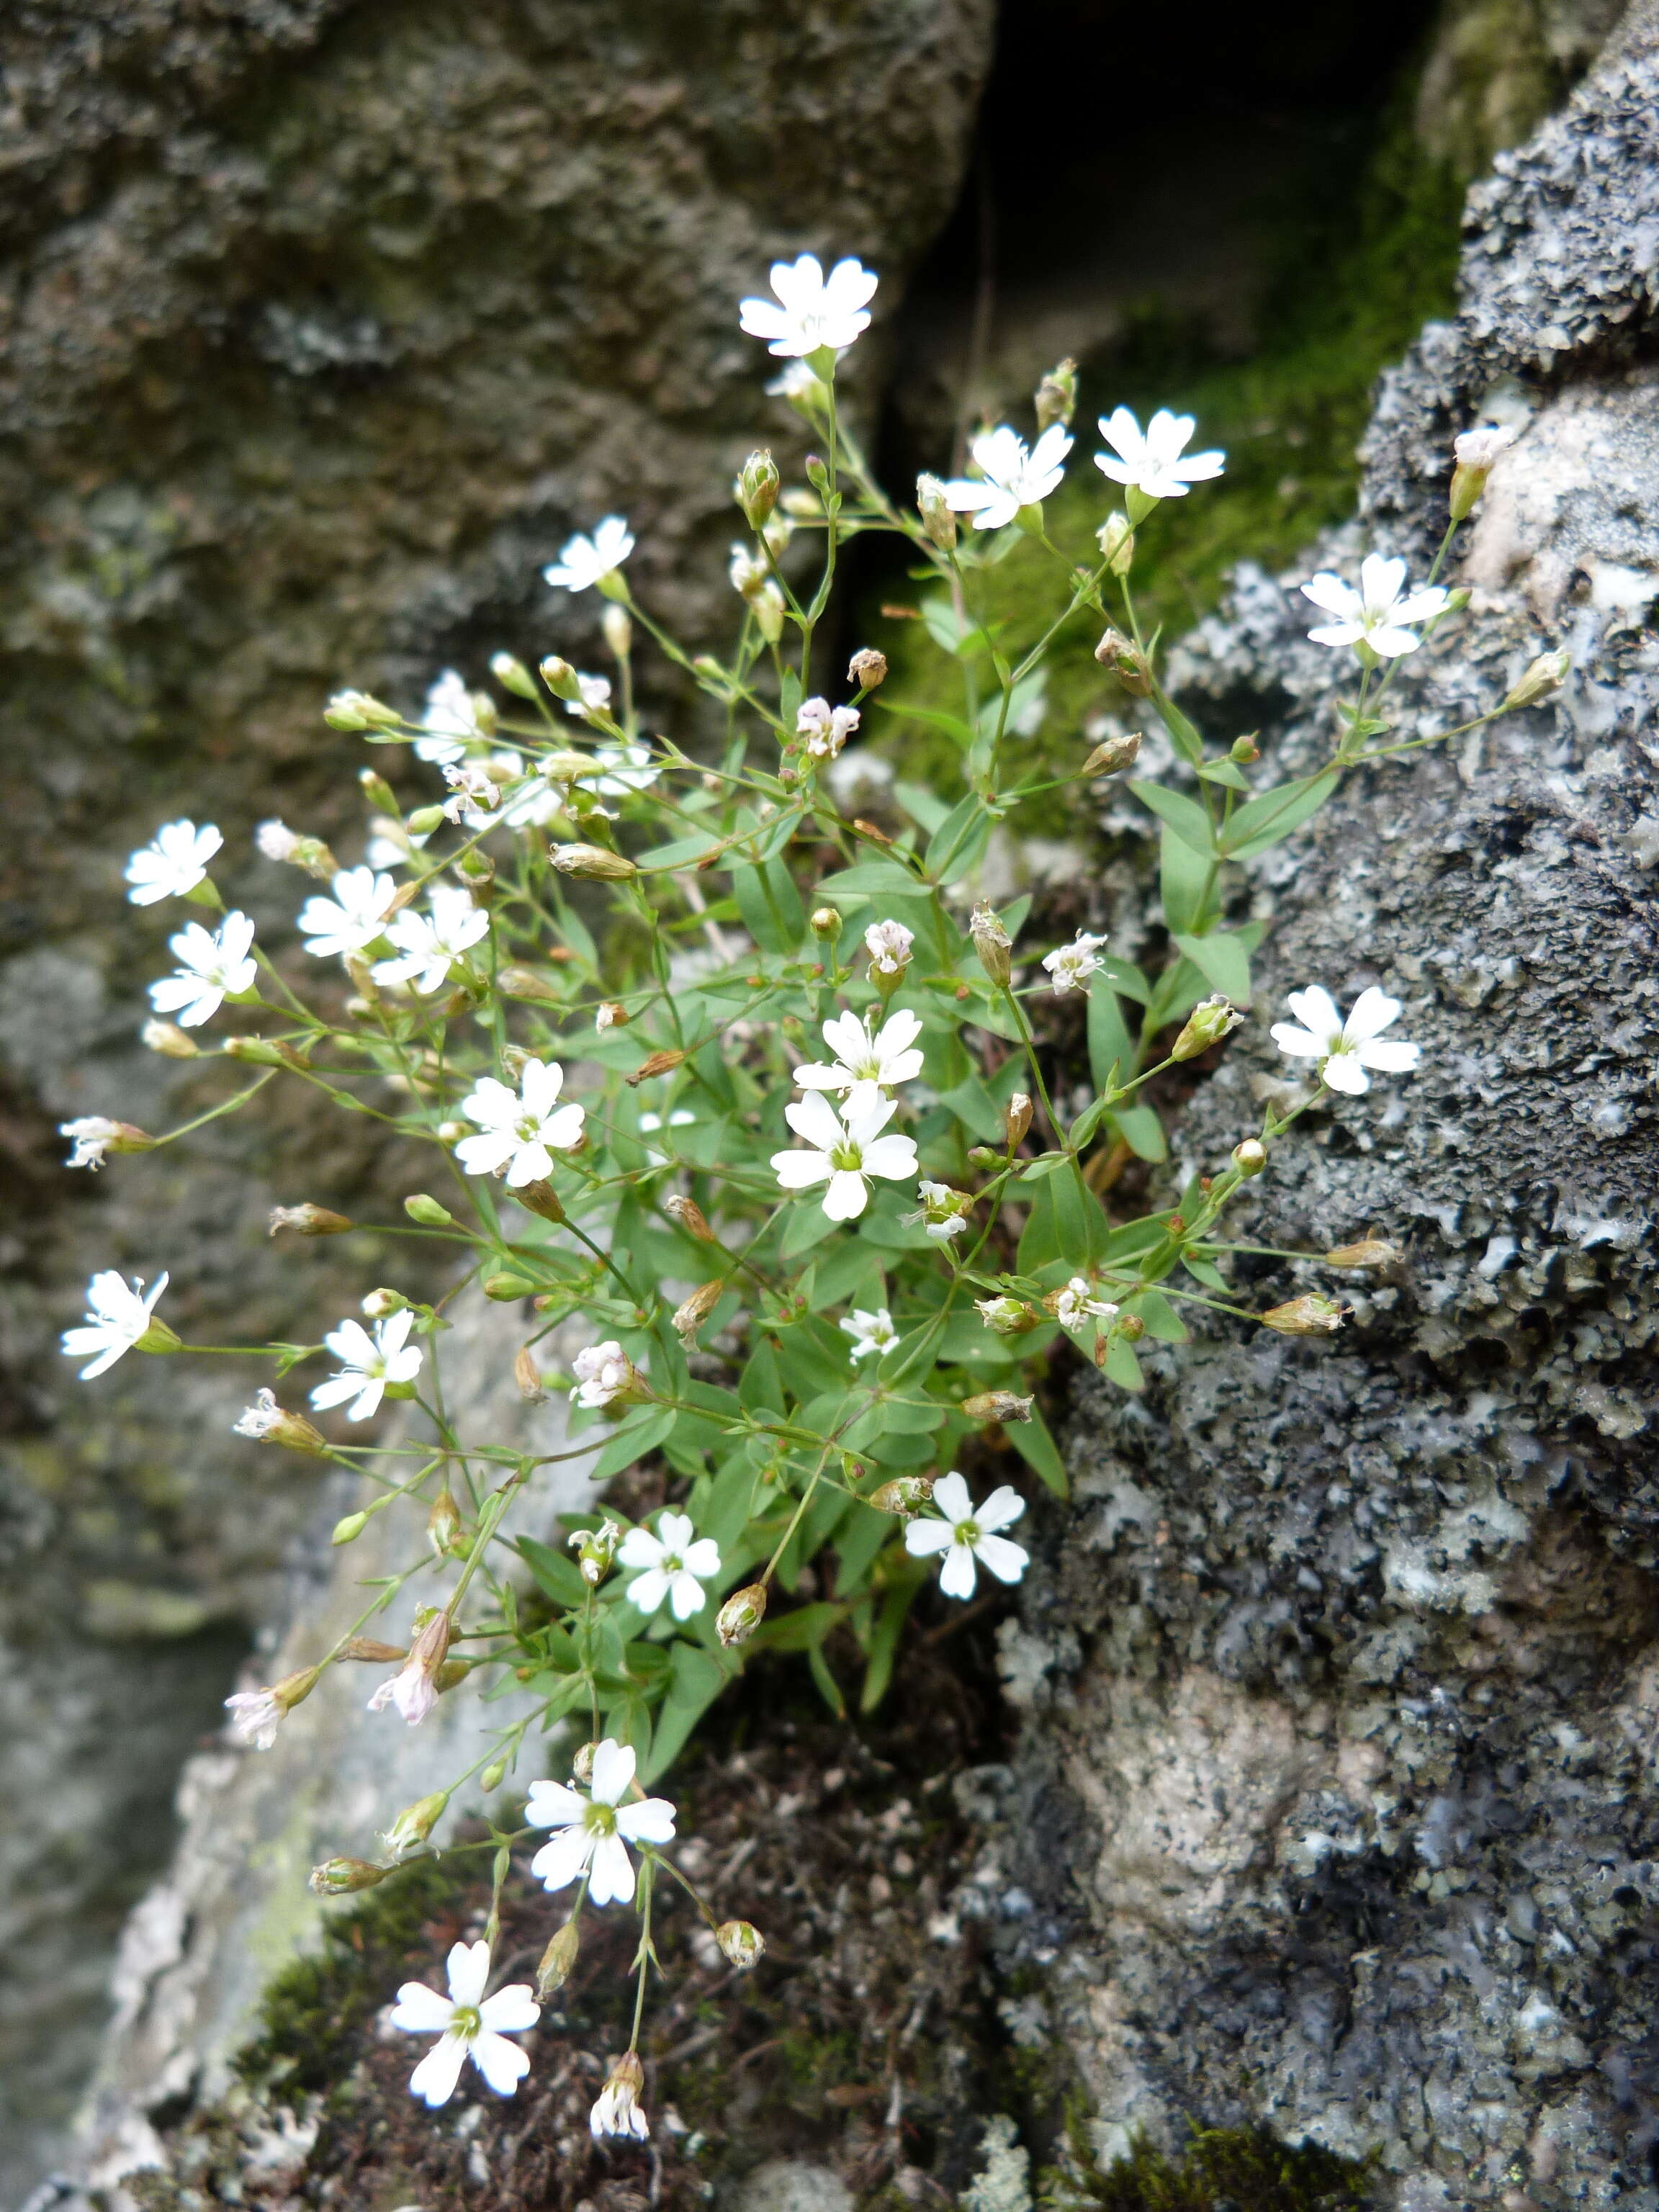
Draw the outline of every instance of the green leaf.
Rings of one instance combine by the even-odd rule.
[[[1053,1493],[1063,1499],[1069,1495],[1069,1485],[1065,1468],[1051,1434],[1039,1413],[1034,1407],[1030,1420],[1008,1424],[1006,1433],[1016,1450]]]
[[[837,1597],[843,1599],[860,1589],[871,1564],[892,1534],[894,1526],[891,1516],[860,1504],[849,1514],[838,1530],[836,1544],[837,1567],[835,1588]]]
[[[927,1567],[907,1559],[888,1589],[872,1638],[860,1709],[867,1715],[878,1707],[890,1681],[898,1643],[914,1599],[927,1577]]]
[[[1000,814],[988,809],[976,793],[970,793],[955,806],[931,838],[923,862],[929,879],[940,884],[949,884],[968,872],[982,853]]]
[[[1155,696],[1155,705],[1174,744],[1188,761],[1195,765],[1202,760],[1202,740],[1197,729],[1178,707],[1159,689]]]
[[[639,1769],[642,1783],[654,1782],[676,1758],[699,1719],[727,1684],[728,1674],[712,1653],[689,1642],[677,1641],[669,1649],[670,1683],[655,1724],[648,1759]]]
[[[1091,1072],[1096,1091],[1104,1091],[1115,1066],[1121,1077],[1131,1071],[1135,1048],[1121,1012],[1112,981],[1103,970],[1097,970],[1089,978],[1088,1046]]]
[[[1161,1121],[1155,1109],[1146,1105],[1121,1106],[1110,1110],[1107,1118],[1138,1158],[1157,1163],[1167,1158],[1167,1142]]]
[[[1160,860],[1160,893],[1166,924],[1172,932],[1191,931],[1201,918],[1213,880],[1214,861],[1200,856],[1167,823],[1162,834]]]
[[[1175,941],[1217,991],[1224,994],[1239,1006],[1249,1006],[1252,988],[1249,955],[1236,933],[1219,931],[1206,934],[1176,933]]]
[[[1195,773],[1204,781],[1222,785],[1236,791],[1249,792],[1251,787],[1239,768],[1229,759],[1199,765]]]
[[[672,1429],[678,1417],[675,1408],[645,1406],[629,1414],[617,1428],[588,1472],[590,1480],[601,1483],[629,1467],[663,1441]]]
[[[1133,781],[1128,788],[1195,853],[1208,860],[1216,850],[1214,830],[1208,812],[1195,800],[1151,781]]]
[[[843,1619],[843,1609],[837,1604],[823,1601],[801,1606],[764,1620],[749,1639],[750,1646],[783,1651],[800,1651],[820,1641]]]
[[[1015,1179],[1018,1183],[1029,1185],[1044,1182],[1053,1176],[1069,1168],[1071,1164],[1070,1156],[1062,1151],[1043,1154],[1028,1163]]]
[[[1229,857],[1241,861],[1269,848],[1307,820],[1334,792],[1340,780],[1340,771],[1331,769],[1265,792],[1236,812],[1219,842],[1219,849]]]
[[[893,785],[893,796],[929,837],[936,834],[952,810],[947,803],[928,790],[900,780]]]
[[[822,892],[860,892],[873,896],[884,894],[927,896],[927,886],[896,860],[884,858],[861,862],[823,878],[817,888]]]
[[[795,950],[806,933],[806,916],[792,876],[781,861],[772,858],[758,867],[738,866],[731,870],[732,890],[745,925],[755,941],[765,950],[780,954]]]
[[[1120,1336],[1112,1335],[1107,1340],[1103,1370],[1108,1378],[1124,1389],[1133,1392],[1145,1389],[1145,1380],[1139,1361],[1131,1346]]]
[[[1144,973],[1135,963],[1108,953],[1101,953],[1097,956],[1100,963],[1099,970],[1121,997],[1127,997],[1144,1006],[1149,1003],[1152,996],[1152,985]]]
[[[518,1539],[518,1548],[539,1586],[562,1608],[574,1609],[582,1607],[588,1595],[588,1589],[573,1558],[557,1552],[533,1539],[525,1536]]]
[[[706,854],[718,849],[720,842],[705,832],[650,848],[635,856],[637,865],[642,868],[659,868],[690,866]]]
[[[1161,1341],[1184,1343],[1189,1340],[1189,1332],[1169,1299],[1160,1291],[1148,1289],[1127,1303],[1141,1316],[1150,1337]]]
[[[808,1663],[814,1682],[836,1720],[845,1720],[847,1714],[845,1701],[825,1659],[821,1644],[813,1644],[807,1648]]]
[[[884,700],[877,702],[884,710],[908,719],[913,719],[938,728],[954,738],[964,749],[972,744],[975,735],[973,728],[960,718],[944,711],[904,702]]]

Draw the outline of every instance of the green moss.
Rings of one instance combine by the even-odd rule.
[[[1142,2134],[1133,2136],[1128,2154],[1102,2170],[1088,2153],[1080,2127],[1073,2127],[1071,2146],[1078,2169],[1043,2190],[1044,2204],[1098,2207],[1101,2212],[1349,2212],[1373,2203],[1374,2159],[1353,2161],[1316,2145],[1290,2146],[1261,2130],[1196,2130],[1181,2159],[1172,2160]]]

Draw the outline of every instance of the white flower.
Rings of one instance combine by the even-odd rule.
[[[1356,590],[1331,572],[1322,572],[1300,586],[1303,594],[1317,606],[1338,617],[1335,623],[1317,627],[1307,634],[1311,641],[1333,647],[1358,646],[1382,658],[1397,658],[1417,649],[1422,641],[1406,625],[1427,620],[1444,610],[1449,595],[1442,586],[1429,586],[1402,598],[1407,575],[1406,562],[1370,554],[1361,562],[1359,589]]]
[[[967,1217],[974,1202],[971,1195],[939,1182],[924,1180],[919,1183],[919,1194],[924,1204],[917,1212],[903,1217],[906,1225],[923,1224],[927,1235],[935,1242],[945,1243],[962,1233],[967,1226]]]
[[[878,277],[851,257],[837,262],[826,277],[817,257],[805,252],[793,263],[774,263],[769,278],[776,301],[752,296],[740,302],[740,327],[744,333],[767,339],[770,354],[781,358],[804,358],[828,347],[838,352],[852,345],[869,325],[868,303],[878,288]]]
[[[483,762],[463,760],[446,763],[441,770],[453,796],[443,803],[443,813],[454,823],[465,818],[479,827],[495,813],[501,799],[501,788]]]
[[[868,1020],[848,1011],[823,1024],[823,1034],[835,1057],[833,1064],[810,1063],[795,1068],[793,1078],[799,1086],[811,1091],[845,1092],[842,1110],[849,1118],[878,1110],[884,1102],[884,1093],[920,1074],[923,1065],[923,1053],[913,1048],[924,1024],[912,1011],[902,1010],[890,1016],[872,1036]]]
[[[482,726],[476,700],[456,670],[445,670],[428,690],[421,725],[426,734],[414,741],[413,750],[422,760],[442,765],[459,761],[471,747],[487,742],[493,731]]]
[[[331,881],[332,900],[316,895],[307,899],[298,915],[298,927],[306,936],[305,949],[315,957],[359,953],[386,932],[386,915],[397,890],[391,875],[361,866],[338,872]]]
[[[623,746],[601,746],[594,753],[595,764],[607,772],[598,777],[581,780],[600,796],[619,796],[646,789],[656,782],[662,770],[653,763],[649,747],[636,743]]]
[[[637,1371],[616,1340],[610,1340],[579,1351],[573,1362],[573,1370],[577,1379],[569,1394],[573,1401],[592,1410],[603,1409],[624,1395],[636,1395]]]
[[[131,854],[125,872],[130,902],[144,905],[189,892],[204,879],[207,863],[222,847],[223,838],[218,829],[210,823],[198,828],[187,818],[162,825],[149,845]]]
[[[575,672],[575,678],[580,697],[565,701],[565,712],[575,719],[585,720],[593,711],[609,711],[612,696],[612,685],[605,677]]]
[[[675,1808],[668,1801],[654,1797],[623,1804],[633,1783],[636,1762],[634,1750],[607,1736],[594,1750],[589,1796],[558,1784],[540,1780],[531,1784],[525,1817],[531,1825],[558,1831],[532,1860],[532,1870],[552,1893],[589,1873],[589,1899],[596,1905],[631,1900],[635,1893],[635,1873],[626,1847],[627,1843],[661,1844],[673,1840]]]
[[[1053,1310],[1058,1323],[1068,1329],[1080,1329],[1089,1319],[1110,1320],[1118,1314],[1118,1305],[1096,1297],[1091,1285],[1083,1276],[1073,1276],[1053,1298]]]
[[[240,911],[232,911],[212,933],[193,921],[169,939],[169,947],[181,964],[178,971],[149,985],[148,993],[157,1012],[176,1012],[184,1027],[198,1026],[210,1018],[226,998],[253,989],[258,969],[250,952],[255,932],[253,921]]]
[[[783,1151],[772,1155],[771,1164],[785,1190],[801,1190],[828,1182],[823,1210],[830,1220],[850,1220],[863,1213],[869,1199],[868,1177],[902,1182],[917,1175],[916,1146],[908,1136],[880,1134],[896,1110],[895,1102],[886,1101],[875,1110],[850,1117],[845,1123],[821,1092],[814,1092],[786,1108],[786,1120],[811,1149]]]
[[[840,753],[847,739],[860,726],[861,717],[859,710],[844,705],[832,709],[825,698],[816,696],[804,701],[798,710],[796,732],[805,738],[805,752],[814,758],[834,758]]]
[[[246,1408],[233,1425],[233,1432],[256,1440],[264,1440],[276,1424],[285,1418],[284,1412],[268,1387],[259,1391],[253,1405]]]
[[[325,1338],[325,1346],[343,1364],[342,1370],[311,1390],[309,1402],[320,1409],[332,1408],[353,1399],[346,1417],[355,1422],[369,1418],[380,1407],[386,1385],[410,1382],[422,1367],[422,1352],[406,1342],[415,1317],[407,1308],[376,1323],[372,1338],[356,1320],[349,1317]]]
[[[1457,466],[1484,472],[1490,471],[1502,453],[1514,444],[1519,434],[1516,427],[1481,425],[1458,434],[1454,441],[1454,459]]]
[[[1097,950],[1107,941],[1105,937],[1079,931],[1071,945],[1060,946],[1044,957],[1042,964],[1051,975],[1054,991],[1058,994],[1073,988],[1081,988],[1101,965]]]
[[[997,1533],[1017,1520],[1024,1511],[1024,1502],[1011,1486],[1002,1485],[975,1510],[966,1481],[954,1470],[935,1482],[931,1502],[940,1517],[920,1516],[908,1522],[905,1533],[906,1549],[915,1557],[944,1553],[939,1587],[945,1595],[965,1600],[975,1594],[976,1560],[1006,1584],[1018,1581],[1030,1560],[1024,1549]]]
[[[452,1624],[447,1612],[433,1612],[412,1638],[411,1645],[397,1672],[379,1684],[367,1702],[367,1711],[377,1714],[391,1703],[410,1727],[420,1725],[436,1705],[439,1692],[437,1676],[445,1661],[452,1638]]]
[[[1098,419],[1099,430],[1116,455],[1096,454],[1096,465],[1109,479],[1153,499],[1183,496],[1194,483],[1213,479],[1222,474],[1226,455],[1218,449],[1183,456],[1183,451],[1195,427],[1194,418],[1159,409],[1152,417],[1143,434],[1133,412],[1121,405],[1109,416]]]
[[[617,2062],[590,2113],[590,2132],[595,2140],[606,2136],[627,2137],[641,2141],[649,2140],[649,2124],[646,2113],[638,2102],[638,2094],[643,2084],[643,2069],[635,2052],[630,2051]]]
[[[273,1747],[286,1709],[273,1690],[269,1687],[252,1692],[238,1692],[222,1702],[232,1717],[228,1725],[235,1740],[262,1751]]]
[[[611,514],[599,523],[591,537],[580,533],[572,537],[563,546],[559,562],[544,568],[543,576],[548,584],[573,592],[588,589],[619,568],[632,551],[635,543],[623,517]]]
[[[60,1344],[64,1357],[79,1358],[93,1355],[89,1364],[81,1370],[80,1379],[93,1379],[106,1371],[155,1327],[165,1326],[152,1323],[153,1310],[170,1279],[164,1270],[146,1296],[142,1277],[130,1284],[113,1270],[94,1273],[88,1286],[85,1325],[64,1332]]]
[[[263,856],[277,862],[291,862],[302,841],[299,836],[279,819],[274,817],[262,822],[256,826],[255,841],[257,848]]]
[[[1054,492],[1063,477],[1063,464],[1074,441],[1062,425],[1051,423],[1030,450],[1012,428],[1006,424],[975,438],[971,447],[972,457],[984,479],[954,478],[945,485],[945,498],[951,511],[972,514],[976,530],[998,529],[1014,520],[1021,508],[1038,504]]]
[[[642,1571],[627,1589],[628,1597],[643,1615],[654,1615],[667,1601],[677,1620],[686,1621],[704,1607],[708,1595],[701,1585],[720,1573],[722,1558],[717,1543],[713,1539],[695,1537],[695,1524],[689,1515],[666,1510],[659,1516],[656,1533],[640,1526],[628,1530],[617,1553],[617,1562],[623,1569]]]
[[[855,1363],[872,1352],[884,1353],[898,1341],[898,1334],[888,1310],[884,1307],[872,1311],[855,1309],[840,1322],[839,1328],[854,1340],[849,1357]]]
[[[87,1168],[95,1170],[102,1166],[107,1146],[122,1133],[123,1124],[104,1116],[82,1116],[59,1125],[59,1133],[72,1139],[72,1150],[66,1164],[71,1168]]]
[[[463,888],[440,885],[432,891],[430,916],[407,912],[395,917],[386,933],[400,950],[399,957],[376,963],[371,972],[380,983],[411,982],[417,992],[428,994],[442,986],[457,960],[489,933],[489,915],[474,904],[471,894]]]
[[[456,1942],[447,1958],[448,1997],[414,1981],[401,1985],[390,2024],[409,2033],[435,2034],[441,2039],[416,2068],[410,2078],[410,2092],[433,2109],[446,2104],[453,2093],[465,2062],[469,2057],[490,2088],[501,2097],[509,2096],[529,2071],[530,2060],[520,2046],[507,2039],[535,2027],[541,2010],[528,1984],[512,1984],[486,1999],[483,1995],[490,1968],[489,1943],[482,1940],[471,1945]]]
[[[823,386],[814,373],[803,360],[791,359],[788,366],[766,384],[764,390],[768,395],[782,398],[800,410],[811,410],[822,396]],[[759,305],[765,310],[770,304],[762,301]]]
[[[466,1171],[478,1176],[504,1173],[507,1188],[516,1188],[548,1177],[553,1170],[552,1151],[572,1149],[580,1139],[586,1110],[578,1103],[556,1104],[564,1076],[561,1063],[531,1058],[524,1061],[517,1093],[495,1078],[484,1077],[462,1103],[461,1112],[480,1126],[481,1134],[464,1139],[455,1148],[455,1157]]]
[[[1271,1034],[1284,1053],[1319,1060],[1322,1079],[1330,1088],[1351,1095],[1361,1095],[1370,1088],[1369,1071],[1395,1073],[1410,1072],[1419,1065],[1420,1047],[1406,1041],[1379,1041],[1381,1032],[1401,1013],[1401,1004],[1373,985],[1361,993],[1346,1022],[1330,996],[1319,986],[1289,994],[1287,1003],[1297,1022],[1273,1024]]]
[[[757,559],[743,542],[738,540],[731,544],[728,576],[733,588],[746,599],[752,599],[763,592],[771,580],[769,570],[764,563]]]
[[[915,933],[896,921],[886,920],[867,926],[865,934],[865,942],[871,958],[872,971],[888,975],[899,975],[910,962]]]

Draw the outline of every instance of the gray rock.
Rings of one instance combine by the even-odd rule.
[[[734,2212],[852,2212],[854,2199],[845,2183],[828,2166],[793,2159],[775,2159],[765,2162],[748,2176],[732,2198]]]

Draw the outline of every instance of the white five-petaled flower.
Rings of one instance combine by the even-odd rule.
[[[640,1526],[627,1531],[615,1556],[622,1568],[636,1571],[637,1578],[628,1587],[627,1596],[643,1615],[654,1615],[667,1601],[677,1620],[686,1621],[704,1607],[708,1595],[702,1585],[720,1573],[722,1556],[714,1539],[696,1537],[690,1516],[670,1510],[659,1515],[656,1533]]]
[[[786,1119],[795,1132],[806,1139],[810,1149],[778,1152],[770,1161],[783,1189],[803,1190],[827,1182],[823,1206],[828,1218],[839,1221],[858,1218],[869,1202],[869,1177],[905,1182],[918,1173],[915,1142],[908,1136],[881,1134],[896,1109],[894,1101],[884,1101],[874,1110],[842,1119],[820,1091],[811,1091],[805,1098],[786,1107]]]
[[[976,1581],[976,1560],[1005,1583],[1018,1582],[1030,1560],[1026,1550],[998,1533],[1018,1519],[1024,1510],[1024,1500],[1009,1486],[1000,1486],[976,1509],[963,1475],[953,1470],[934,1483],[931,1502],[939,1517],[920,1516],[906,1525],[905,1548],[917,1558],[944,1553],[939,1587],[945,1595],[964,1600],[973,1596]]]
[[[142,1277],[130,1284],[118,1272],[109,1269],[94,1274],[88,1283],[85,1325],[64,1331],[60,1343],[64,1356],[78,1358],[92,1355],[88,1364],[80,1370],[80,1379],[93,1379],[106,1371],[151,1330],[153,1310],[168,1284],[169,1273],[164,1270],[146,1295]]]
[[[1114,453],[1096,454],[1096,465],[1109,479],[1153,500],[1185,495],[1192,483],[1213,479],[1223,473],[1225,454],[1220,449],[1185,455],[1185,447],[1195,427],[1194,418],[1159,409],[1151,418],[1144,433],[1132,410],[1119,405],[1109,416],[1099,418],[1098,428]]]
[[[1119,1310],[1115,1304],[1096,1297],[1092,1285],[1082,1276],[1073,1276],[1055,1296],[1054,1304],[1054,1317],[1064,1328],[1081,1329],[1089,1320],[1109,1320],[1116,1316]]]
[[[796,732],[805,739],[805,750],[812,758],[832,759],[840,754],[848,736],[859,728],[861,719],[860,710],[845,705],[831,708],[827,700],[818,696],[803,701],[798,710]]]
[[[72,1149],[66,1164],[71,1168],[100,1169],[110,1144],[122,1133],[124,1125],[102,1115],[82,1116],[59,1125],[59,1133],[72,1139]]]
[[[1405,560],[1370,554],[1361,562],[1359,589],[1356,589],[1331,572],[1321,572],[1300,586],[1303,595],[1337,620],[1309,631],[1310,640],[1334,648],[1352,646],[1382,658],[1398,658],[1416,650],[1422,641],[1407,624],[1421,623],[1442,612],[1450,595],[1441,586],[1428,586],[1402,597],[1407,575]]]
[[[577,1379],[569,1394],[573,1402],[591,1410],[601,1410],[635,1389],[638,1374],[617,1340],[609,1340],[580,1351],[573,1359],[573,1370]]]
[[[643,2069],[636,2053],[631,2051],[617,2062],[590,2113],[590,2132],[595,2140],[607,2136],[646,2141],[650,2137],[647,2115],[637,2100],[643,2083]]]
[[[491,733],[480,722],[477,701],[457,671],[446,669],[428,689],[421,725],[425,734],[414,741],[413,750],[419,758],[441,765],[456,763],[472,747],[487,743]]]
[[[161,825],[149,844],[131,853],[125,872],[130,902],[146,906],[166,897],[186,894],[204,879],[208,860],[222,847],[222,833],[210,823],[198,828],[187,818]]]
[[[386,911],[396,892],[392,875],[361,866],[338,872],[331,881],[332,899],[318,895],[308,898],[298,915],[298,927],[305,936],[305,949],[315,957],[357,954],[386,933]]]
[[[273,1690],[266,1686],[257,1691],[236,1692],[223,1701],[225,1709],[231,1716],[228,1726],[236,1741],[263,1751],[273,1747],[286,1709]]]
[[[486,1998],[483,1994],[490,1970],[490,1945],[482,1940],[471,1945],[455,1943],[447,1958],[448,1997],[416,1981],[403,1984],[390,2017],[392,2026],[410,2033],[435,2034],[440,2039],[410,2075],[410,2090],[431,2109],[444,2106],[453,2094],[465,2061],[469,2057],[492,2091],[502,2097],[512,2095],[530,2069],[529,2057],[509,2037],[535,2027],[541,2010],[528,1984],[513,1984]]]
[[[1078,931],[1072,944],[1060,946],[1043,957],[1042,966],[1049,973],[1054,992],[1060,994],[1085,986],[1089,977],[1103,965],[1097,957],[1098,948],[1106,942],[1106,937]]]
[[[332,1408],[351,1400],[346,1417],[354,1422],[368,1419],[378,1409],[387,1385],[406,1383],[413,1379],[423,1362],[421,1348],[406,1343],[415,1318],[411,1310],[405,1309],[376,1322],[372,1337],[356,1319],[347,1318],[325,1338],[325,1345],[343,1364],[341,1370],[312,1389],[309,1401],[319,1409]]]
[[[1460,434],[1454,439],[1454,459],[1458,467],[1483,471],[1489,471],[1505,450],[1514,444],[1519,434],[1514,426],[1480,425]]]
[[[1351,1095],[1363,1095],[1370,1087],[1370,1072],[1397,1073],[1411,1072],[1419,1063],[1420,1048],[1412,1042],[1381,1040],[1380,1032],[1392,1024],[1401,1012],[1401,1004],[1373,985],[1362,991],[1346,1022],[1329,994],[1317,986],[1288,995],[1287,1002],[1296,1021],[1273,1024],[1271,1034],[1282,1050],[1292,1056],[1318,1060],[1322,1080],[1332,1089]]]
[[[865,931],[865,940],[873,971],[887,975],[899,975],[910,962],[915,933],[897,921],[886,920],[869,925]]]
[[[635,544],[623,517],[613,514],[602,519],[590,536],[578,532],[565,543],[558,562],[544,568],[544,578],[549,585],[574,592],[588,589],[617,569],[627,560]]]
[[[461,1111],[480,1126],[480,1134],[463,1139],[455,1147],[455,1157],[466,1172],[483,1176],[504,1172],[507,1187],[514,1189],[548,1177],[553,1169],[552,1152],[573,1148],[581,1138],[585,1110],[579,1103],[557,1104],[564,1075],[561,1063],[529,1058],[523,1064],[517,1093],[495,1078],[484,1077],[462,1103]]]
[[[889,1310],[884,1307],[872,1310],[855,1309],[840,1322],[839,1328],[854,1340],[848,1358],[855,1363],[872,1352],[883,1354],[898,1341],[898,1334]]]
[[[417,993],[428,994],[440,988],[465,952],[489,933],[489,918],[464,888],[440,885],[432,890],[430,915],[406,912],[396,916],[386,932],[399,950],[398,957],[376,963],[372,972],[378,983],[411,982]]]
[[[1055,422],[1045,429],[1030,449],[1008,424],[975,437],[969,450],[983,479],[952,478],[944,486],[947,503],[952,511],[972,514],[976,530],[998,529],[1014,520],[1022,508],[1039,504],[1054,492],[1062,479],[1065,461],[1074,441],[1062,425]]]
[[[740,327],[745,334],[768,339],[769,353],[781,358],[806,357],[826,347],[839,352],[852,345],[870,325],[869,302],[878,288],[878,277],[850,256],[836,263],[826,276],[818,258],[809,252],[793,263],[774,263],[769,278],[775,300],[751,296],[740,302]]]
[[[944,1183],[923,1179],[917,1188],[923,1205],[916,1213],[902,1217],[907,1225],[923,1224],[925,1234],[935,1242],[946,1243],[964,1231],[974,1201],[972,1196]]]
[[[148,993],[157,1012],[176,1013],[184,1027],[201,1025],[216,1012],[225,998],[250,991],[256,982],[258,967],[250,953],[256,927],[252,919],[237,910],[226,915],[216,931],[211,933],[192,921],[169,939],[169,947],[181,965],[176,972],[149,985]]]
[[[794,1083],[809,1091],[846,1093],[841,1110],[849,1118],[875,1111],[883,1104],[884,1093],[921,1074],[924,1054],[914,1048],[924,1025],[915,1012],[903,1009],[893,1014],[872,1035],[868,1020],[848,1011],[823,1023],[823,1034],[834,1056],[833,1064],[809,1063],[794,1069]]]
[[[556,1782],[538,1781],[531,1784],[525,1817],[531,1825],[558,1831],[532,1860],[532,1870],[552,1893],[588,1874],[590,1900],[596,1905],[632,1900],[636,1876],[626,1844],[663,1844],[674,1839],[675,1808],[666,1800],[653,1797],[623,1803],[634,1782],[636,1760],[634,1750],[607,1736],[595,1748],[588,1796]]]

